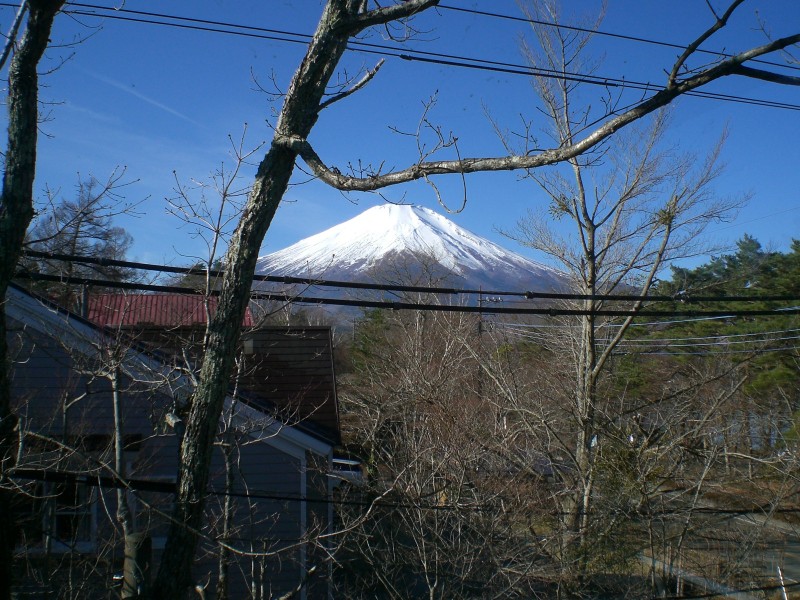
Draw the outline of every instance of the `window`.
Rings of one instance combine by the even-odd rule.
[[[78,477],[68,477],[62,481],[53,483],[38,483],[22,501],[18,502],[15,510],[19,526],[17,545],[19,550],[30,552],[52,551],[57,552],[92,552],[95,547],[96,515],[96,488],[87,485],[85,479]]]
[[[59,545],[64,545],[78,549],[82,546],[93,545],[93,495],[86,483],[76,478],[72,478],[64,482],[55,484],[51,488],[49,500],[53,511],[52,534],[54,546]]]

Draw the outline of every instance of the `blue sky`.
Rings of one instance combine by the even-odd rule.
[[[40,194],[46,185],[70,196],[79,175],[103,178],[122,165],[131,184],[123,190],[129,201],[140,201],[140,216],[121,221],[134,237],[131,259],[183,265],[204,252],[202,243],[166,211],[166,198],[174,197],[175,175],[186,185],[205,179],[231,158],[229,136],[239,139],[247,123],[246,148],[268,140],[278,102],[256,86],[285,88],[304,51],[304,45],[77,15],[60,15],[52,37],[58,43],[88,38],[76,46],[51,49],[44,69],[55,67],[65,56],[71,59],[43,79],[42,99],[51,103],[40,143],[36,187]],[[311,140],[326,161],[341,168],[359,161],[403,167],[417,158],[416,141],[391,130],[414,131],[422,114],[424,100],[437,96],[430,118],[458,137],[462,155],[500,155],[504,150],[488,121],[486,110],[506,129],[516,128],[522,115],[544,125],[527,78],[515,75],[388,59],[380,73],[364,90],[324,111]],[[729,244],[748,232],[773,249],[786,249],[792,237],[800,237],[800,204],[797,138],[800,111],[752,106],[688,97],[676,105],[666,143],[701,156],[710,149],[726,126],[729,133],[723,156],[727,168],[714,187],[718,195],[754,194],[735,222],[710,228],[714,240]],[[527,32],[524,23],[442,10],[430,12],[415,22],[421,33],[410,45],[415,49],[522,64],[518,40]],[[154,0],[126,0],[124,9],[162,13],[311,34],[322,8],[321,0],[200,0],[168,3]],[[261,248],[266,254],[358,214],[384,199],[374,195],[343,195],[298,174]],[[509,173],[476,175],[468,179],[466,208],[451,219],[465,228],[535,258],[541,258],[503,238],[496,230],[510,228],[528,209],[544,205],[542,193],[531,182]],[[696,0],[670,2],[609,0],[602,30],[685,44],[712,23],[704,1]],[[707,44],[708,49],[738,50],[763,42],[762,21],[774,37],[790,34],[800,21],[800,5],[794,0],[747,1],[723,35]],[[660,83],[678,51],[634,42],[597,38],[589,48],[604,76]],[[800,104],[800,90],[757,81],[727,80],[708,88],[717,92]],[[442,211],[431,188],[415,183],[386,191],[389,201],[417,203]],[[450,0],[445,4],[517,16],[521,14],[514,0]],[[464,198],[459,179],[450,178],[437,180],[448,207],[459,207]],[[352,74],[373,66],[379,56],[350,52],[341,66]],[[576,15],[595,15],[602,3],[592,0],[569,3]],[[0,28],[7,30],[15,10],[0,5]],[[385,43],[379,30],[363,41]],[[249,182],[255,167],[245,168],[241,184]],[[624,100],[633,101],[636,93],[627,91]],[[584,100],[598,102],[589,90]],[[96,0],[98,5],[115,6],[105,0]]]

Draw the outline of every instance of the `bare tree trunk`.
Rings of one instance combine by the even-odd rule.
[[[223,502],[221,539],[225,542],[229,542],[233,512],[232,492],[234,483],[234,471],[233,449],[234,440],[231,434],[231,441],[224,443],[222,447],[225,463],[225,488],[226,494]],[[228,576],[230,568],[231,551],[223,546],[220,550],[218,565],[218,579],[216,589],[216,600],[228,600]]]
[[[234,360],[233,353],[228,350],[238,344],[240,327],[249,298],[250,287],[260,244],[284,192],[294,165],[295,154],[273,146],[262,164],[240,225],[231,243],[218,311],[210,324],[209,338],[199,376],[199,384],[193,396],[185,434],[181,446],[181,462],[178,477],[178,494],[166,546],[154,587],[155,598],[180,598],[191,582],[191,568],[199,531],[202,525],[205,494],[208,479],[213,443],[221,410],[228,388]]]
[[[255,181],[226,255],[226,272],[223,280],[217,313],[210,323],[208,341],[199,375],[199,383],[193,397],[181,450],[181,460],[175,509],[163,557],[154,586],[154,598],[167,600],[183,597],[191,582],[191,569],[199,532],[203,522],[204,502],[214,438],[233,368],[240,327],[248,301],[259,249],[289,182],[298,152],[278,141],[290,137],[307,138],[318,118],[326,88],[346,48],[349,37],[371,23],[355,23],[362,4],[361,0],[331,0],[326,7],[305,57],[291,83],[276,128],[275,137],[266,156],[259,166]],[[435,2],[431,0],[408,2],[394,9],[407,8],[406,12],[392,11],[386,16],[405,16]]]
[[[38,81],[37,66],[47,46],[54,19],[65,0],[32,0],[29,4],[28,28],[9,67],[8,120],[8,142],[5,158],[5,169],[0,210],[0,303],[4,299],[19,257],[26,230],[33,216],[33,185],[35,172],[38,119]],[[11,593],[13,548],[15,543],[14,524],[11,502],[13,492],[7,486],[6,478],[15,461],[16,419],[11,407],[6,321],[4,309],[0,309],[0,600],[9,600]]]
[[[224,459],[225,473],[225,494],[222,511],[222,530],[220,536],[224,544],[229,543],[235,508],[232,493],[234,491],[236,462],[235,455],[237,440],[232,421],[236,409],[232,406],[225,419],[225,428],[222,434],[223,438],[220,445]],[[222,545],[219,552],[218,565],[218,579],[216,589],[216,600],[228,600],[229,574],[232,554],[228,546]],[[244,362],[240,360],[237,365],[237,383],[241,376]]]
[[[117,505],[116,518],[122,529],[124,544],[124,557],[123,580],[121,598],[138,598],[141,591],[146,596],[148,583],[150,555],[151,549],[149,541],[144,534],[134,533],[133,518],[125,487],[117,487],[116,494]],[[114,425],[114,465],[117,475],[124,480],[127,476],[127,467],[124,455],[124,424],[122,416],[120,381],[121,375],[117,356],[111,358],[114,363],[107,376],[111,383]]]
[[[123,424],[121,410],[121,395],[119,387],[119,368],[115,367],[112,371],[110,377],[112,389],[112,395],[114,422],[114,444],[115,466],[116,473],[124,479],[127,475],[124,457]],[[123,487],[118,487],[116,492],[117,498],[117,519],[123,531],[123,535],[126,539],[133,531],[131,510],[127,498],[127,490]]]

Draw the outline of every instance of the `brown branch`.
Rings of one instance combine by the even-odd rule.
[[[0,57],[0,69],[1,71],[16,44],[17,34],[27,8],[27,0],[23,0],[21,3],[17,13],[7,36],[5,45],[1,56]]]
[[[431,175],[460,174],[488,171],[502,171],[537,168],[562,162],[581,155],[599,144],[620,129],[669,104],[678,97],[728,75],[739,75],[755,77],[754,70],[741,66],[744,62],[785,48],[800,41],[800,34],[795,34],[740,53],[683,81],[667,86],[648,99],[603,124],[583,139],[570,145],[546,150],[534,155],[513,155],[501,157],[481,157],[436,161],[423,161],[402,170],[363,177],[349,177],[328,168],[307,140],[294,136],[276,135],[275,144],[282,146],[300,155],[315,175],[328,185],[343,191],[374,191],[389,186],[423,179]],[[784,84],[800,85],[800,78],[792,78],[775,75],[771,81]]]
[[[439,4],[440,0],[407,0],[401,4],[378,8],[359,14],[348,21],[342,26],[351,36],[369,27],[377,25],[383,25],[396,20],[407,18]]]
[[[735,74],[751,78],[759,79],[784,85],[800,85],[800,77],[785,75],[741,65],[736,69]]]
[[[360,80],[349,89],[335,95],[321,103],[318,110],[321,111],[334,103],[343,99],[351,95],[362,88],[373,79],[385,62],[385,59],[381,59],[374,68],[366,72]]]
[[[716,18],[714,25],[708,29],[689,45],[680,56],[673,66],[668,79],[667,87],[674,87],[676,83],[678,72],[688,59],[699,47],[704,42],[719,30],[726,26],[728,20],[731,15],[745,0],[735,0],[728,8],[722,17],[718,17],[711,6],[709,6]]]

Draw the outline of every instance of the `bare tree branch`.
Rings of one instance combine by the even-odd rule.
[[[8,34],[7,35],[5,45],[4,44],[2,55],[0,55],[0,70],[2,70],[16,43],[17,34],[27,8],[27,0],[23,0],[21,3],[17,13]]]
[[[385,62],[385,59],[381,59],[374,68],[365,73],[361,79],[351,87],[345,91],[337,94],[320,104],[319,110],[321,111],[334,103],[343,99],[358,91],[373,79]]]
[[[381,7],[363,12],[345,21],[344,26],[349,35],[353,35],[367,28],[377,25],[383,25],[398,20],[407,18],[439,4],[440,0],[405,0],[401,3],[385,7]]]
[[[715,33],[726,26],[728,20],[732,14],[745,0],[734,0],[730,5],[721,18],[717,14],[709,2],[707,3],[712,13],[716,17],[716,22],[687,47],[674,64],[668,79],[668,87],[675,86],[679,72],[683,67],[690,56],[694,54],[703,42],[710,38]]]
[[[735,74],[780,84],[785,85],[800,85],[800,77],[784,75],[760,69],[740,65],[736,70]]]
[[[350,177],[329,169],[307,140],[297,136],[276,135],[275,142],[298,154],[320,180],[341,191],[372,191],[425,178],[433,175],[460,174],[489,171],[503,171],[533,169],[569,160],[587,152],[608,138],[620,129],[669,104],[678,97],[725,76],[736,75],[756,78],[789,85],[800,85],[800,78],[777,75],[741,66],[744,62],[783,49],[800,42],[800,34],[788,36],[738,54],[685,80],[671,83],[648,99],[603,124],[581,140],[566,146],[548,149],[532,155],[514,155],[502,157],[480,157],[449,160],[420,162],[405,169],[387,173],[379,173],[366,177]]]

